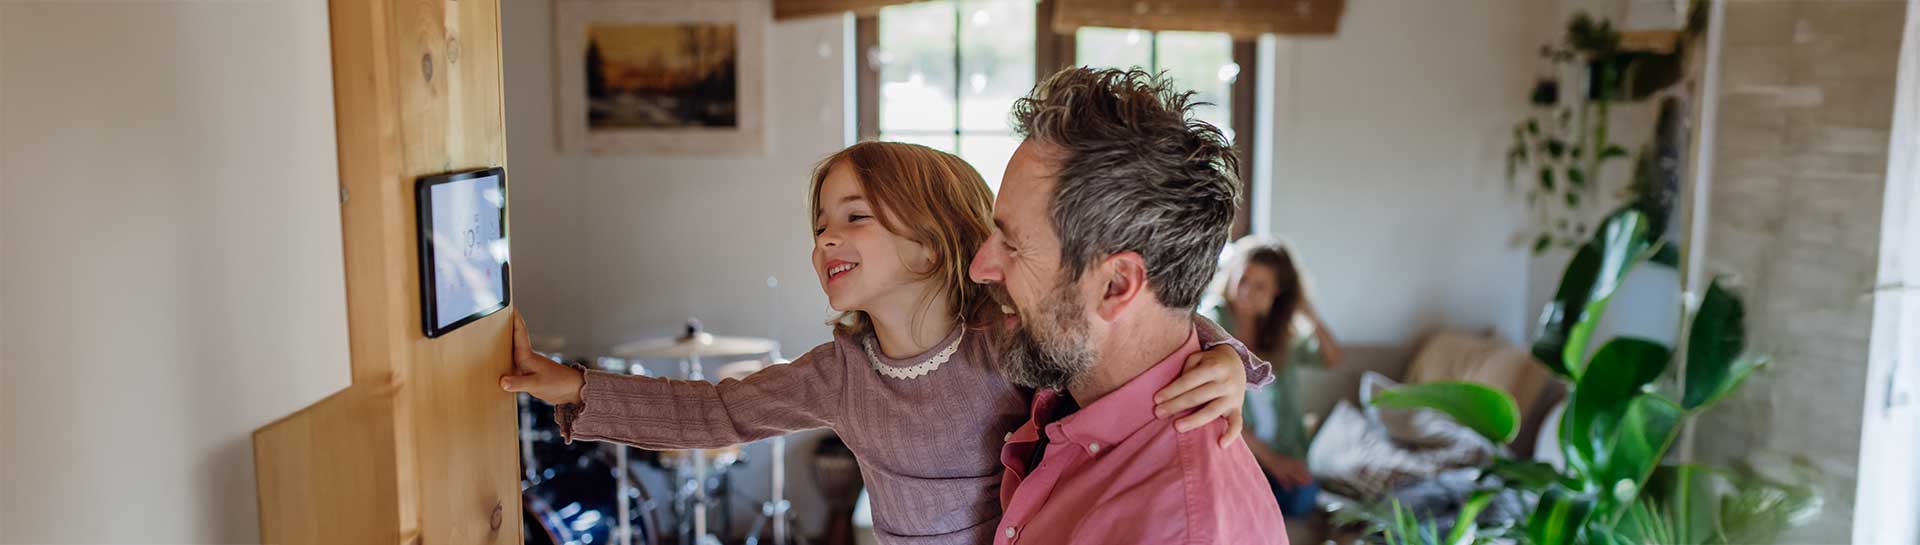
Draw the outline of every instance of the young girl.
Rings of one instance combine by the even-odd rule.
[[[717,448],[804,429],[832,427],[859,457],[880,541],[890,544],[989,544],[999,515],[1000,449],[1004,436],[1027,420],[1031,391],[1013,385],[1000,375],[983,322],[998,311],[983,287],[967,280],[968,262],[989,234],[992,195],[979,174],[958,157],[917,145],[871,141],[852,146],[822,161],[812,176],[813,265],[832,308],[842,313],[834,322],[834,340],[813,349],[790,364],[772,366],[746,378],[715,383],[637,377],[568,368],[531,352],[520,317],[515,316],[515,361],[521,375],[501,377],[504,390],[528,392],[558,406],[555,416],[566,439],[607,440],[648,448]],[[1168,414],[1206,406],[1178,422],[1183,432],[1223,416],[1236,420],[1246,383],[1265,383],[1268,368],[1210,322],[1197,319],[1203,344],[1214,349],[1190,359],[1184,376],[1161,392]],[[1239,434],[1235,420],[1222,443]]]
[[[1268,479],[1285,515],[1303,515],[1313,507],[1317,489],[1304,462],[1308,441],[1295,370],[1302,364],[1330,368],[1339,365],[1343,357],[1341,348],[1306,296],[1300,272],[1285,245],[1276,240],[1250,236],[1234,243],[1230,264],[1225,269],[1226,283],[1214,302],[1202,303],[1203,313],[1211,317],[1259,355],[1274,362],[1276,383],[1272,388],[1247,393],[1247,443]]]

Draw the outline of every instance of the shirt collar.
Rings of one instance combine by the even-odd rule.
[[[1186,341],[1170,355],[1099,400],[1056,422],[1046,425],[1047,434],[1056,441],[1079,444],[1098,443],[1104,446],[1116,445],[1150,422],[1155,421],[1153,395],[1177,378],[1183,369],[1187,357],[1200,351],[1197,332],[1190,330]]]

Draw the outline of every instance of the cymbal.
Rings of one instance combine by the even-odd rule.
[[[719,367],[714,374],[715,378],[720,380],[731,379],[743,379],[763,369],[767,366],[766,362],[755,360],[746,360],[726,364]]]
[[[647,359],[682,359],[697,356],[721,357],[748,356],[771,353],[777,350],[777,342],[770,339],[746,337],[721,337],[702,332],[677,337],[648,339],[626,343],[613,347],[612,354],[621,357]]]

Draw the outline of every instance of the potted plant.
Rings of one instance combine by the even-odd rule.
[[[1610,215],[1591,239],[1580,246],[1566,268],[1555,297],[1544,310],[1533,355],[1569,386],[1568,401],[1557,431],[1564,469],[1539,462],[1501,459],[1485,472],[1483,489],[1471,496],[1447,535],[1427,528],[1396,507],[1381,526],[1388,543],[1471,543],[1500,535],[1536,545],[1656,543],[1763,543],[1818,507],[1818,500],[1809,489],[1763,478],[1754,473],[1664,462],[1686,422],[1730,394],[1768,359],[1745,351],[1743,301],[1716,278],[1692,312],[1685,331],[1684,354],[1650,339],[1623,337],[1607,338],[1589,355],[1596,328],[1617,288],[1630,270],[1653,257],[1664,244],[1651,234],[1649,217],[1630,205]],[[1518,431],[1519,411],[1513,399],[1502,391],[1468,382],[1438,382],[1398,387],[1374,398],[1377,406],[1440,410],[1498,445],[1511,442]],[[1531,515],[1514,527],[1484,528],[1475,522],[1480,509],[1500,489],[1521,489],[1532,504]],[[1670,365],[1684,360],[1684,369],[1670,375]]]

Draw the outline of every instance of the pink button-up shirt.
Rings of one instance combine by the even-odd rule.
[[[1029,420],[1009,436],[1001,452],[1003,517],[995,536],[996,544],[1287,544],[1282,515],[1270,488],[1247,447],[1241,442],[1224,449],[1216,445],[1226,426],[1223,419],[1187,433],[1176,433],[1172,418],[1155,418],[1153,394],[1177,378],[1188,355],[1199,351],[1197,339],[1192,335],[1179,350],[1110,394],[1056,422],[1045,423],[1063,397],[1057,390],[1036,391]],[[1042,460],[1035,468],[1026,467],[1043,425],[1049,442]]]

